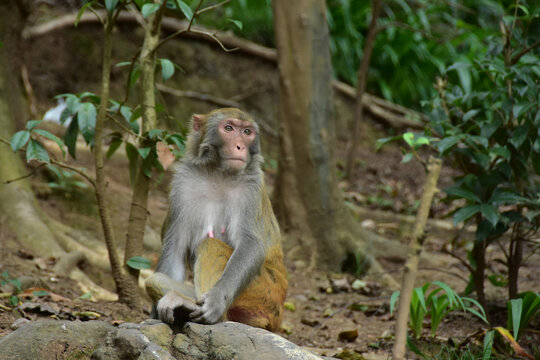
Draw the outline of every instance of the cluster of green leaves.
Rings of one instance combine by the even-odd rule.
[[[502,35],[487,37],[488,48],[484,57],[471,63],[457,63],[447,69],[448,74],[465,68],[474,80],[468,85],[462,81],[458,84],[440,82],[440,96],[431,102],[430,127],[426,133],[441,156],[451,159],[462,169],[464,175],[456,178],[454,185],[444,191],[448,194],[447,201],[459,199],[466,202],[454,212],[454,223],[471,221],[477,225],[476,242],[488,245],[508,231],[519,227],[521,236],[525,233],[534,234],[540,224],[540,183],[538,179],[540,172],[540,98],[540,55],[530,52],[512,62],[517,54],[528,47],[534,40],[527,31],[529,25],[540,23],[540,6],[531,4],[528,9],[510,7],[508,11],[515,12],[516,16],[503,17],[504,25],[511,36],[509,45],[505,48]],[[476,267],[473,257],[469,254],[471,266]],[[474,288],[472,281],[467,289],[471,292]]]
[[[89,146],[93,146],[97,112],[100,100],[98,95],[88,92],[78,94],[63,94],[56,96],[65,100],[66,106],[60,117],[60,122],[68,127],[62,139],[47,131],[36,127],[43,120],[29,121],[26,125],[26,129],[18,132],[11,137],[11,146],[14,152],[26,147],[26,153],[27,161],[34,160],[49,164],[51,160],[47,150],[36,138],[40,136],[50,139],[57,143],[65,156],[65,147],[71,156],[76,159],[76,144],[79,133]],[[130,178],[133,182],[136,175],[138,158],[142,158],[142,171],[146,176],[151,177],[154,168],[161,172],[163,168],[158,158],[156,143],[161,142],[172,145],[175,150],[171,152],[177,157],[183,155],[185,136],[178,133],[170,133],[161,129],[153,129],[146,133],[139,135],[141,131],[138,121],[141,115],[141,109],[138,105],[135,109],[111,100],[111,105],[108,109],[108,116],[113,119],[119,114],[130,133],[116,131],[109,134],[110,144],[106,155],[109,159],[124,142],[130,168]],[[58,187],[74,185],[80,187],[79,183],[73,183],[73,179],[68,173],[54,170],[58,178]],[[146,147],[137,147],[132,139],[138,135],[146,140]]]
[[[483,308],[476,300],[466,297],[461,297],[445,283],[438,281],[425,283],[421,288],[414,288],[411,299],[409,319],[409,325],[415,337],[420,339],[422,331],[424,319],[428,315],[430,318],[431,335],[435,336],[437,330],[443,319],[450,313],[457,310],[471,313],[487,323],[486,315]],[[392,294],[390,302],[390,312],[393,313],[396,303],[401,293],[397,291]],[[435,286],[434,290],[428,291],[431,285]]]
[[[10,304],[13,306],[17,306],[19,304],[20,300],[17,294],[20,294],[22,291],[21,286],[21,282],[16,278],[12,278],[7,270],[5,270],[1,275],[0,286],[10,285],[13,289],[10,296],[9,297]]]
[[[413,2],[403,0],[383,1],[381,16],[378,21],[379,30],[374,46],[367,82],[367,90],[381,95],[387,99],[411,107],[417,107],[421,100],[431,98],[434,93],[432,83],[435,76],[442,73],[447,66],[457,61],[471,62],[486,48],[482,38],[497,29],[497,16],[502,16],[500,1],[488,0],[480,1],[466,0],[458,4],[441,0],[435,1],[422,0]],[[347,0],[330,0],[328,4],[328,17],[331,36],[331,46],[333,66],[337,77],[349,83],[356,84],[357,78],[356,74],[362,55],[363,45],[371,17],[371,7],[370,2]],[[470,83],[470,75],[464,70],[458,74],[464,83]]]
[[[491,15],[499,16],[511,37],[505,48],[502,34],[490,33],[485,40],[485,54],[474,61],[457,62],[446,69],[446,79],[437,81],[438,95],[428,103],[431,107],[430,122],[424,133],[417,134],[409,133],[380,140],[379,145],[401,139],[409,145],[410,151],[405,154],[404,161],[410,160],[421,145],[432,146],[441,157],[452,160],[462,171],[463,175],[456,178],[454,184],[445,190],[447,195],[446,201],[461,200],[453,215],[455,224],[472,222],[476,225],[476,244],[484,244],[483,249],[510,230],[520,229],[520,236],[536,232],[540,223],[540,130],[540,83],[540,57],[538,52],[530,51],[518,57],[521,51],[528,49],[535,39],[533,30],[540,24],[540,4],[531,4],[527,7],[513,3],[507,10],[513,16],[503,16],[504,11],[501,7]],[[499,273],[487,277],[496,286],[505,286],[508,280]],[[476,261],[469,250],[468,257],[472,271],[476,271]],[[466,292],[474,291],[472,277]]]
[[[106,154],[107,158],[111,157],[121,145],[125,144],[126,154],[129,160],[130,168],[130,178],[133,184],[136,175],[138,158],[142,158],[142,171],[146,176],[151,177],[152,168],[163,172],[163,168],[159,161],[156,146],[158,142],[174,145],[177,149],[173,152],[177,157],[183,154],[185,138],[182,134],[168,132],[161,129],[153,129],[140,135],[141,131],[138,120],[141,116],[142,111],[140,106],[133,108],[110,99],[111,105],[108,109],[109,118],[114,118],[119,114],[123,120],[123,122],[131,132],[125,133],[116,131],[109,134],[110,144]],[[87,143],[92,146],[97,114],[96,106],[99,106],[99,96],[86,92],[79,95],[73,94],[64,94],[57,96],[65,98],[66,107],[61,116],[60,120],[63,124],[67,119],[72,118],[64,136],[64,141],[71,156],[76,159],[76,141],[79,131]],[[140,136],[146,140],[146,146],[138,147],[132,141],[133,136]]]
[[[56,142],[64,155],[65,155],[64,144],[60,139],[49,131],[37,128],[37,127],[43,120],[33,120],[26,123],[26,129],[19,131],[13,135],[10,141],[11,148],[15,152],[25,147],[26,146],[26,161],[36,160],[45,163],[50,163],[50,158],[48,152],[42,144],[37,138],[41,136]]]
[[[87,0],[78,12],[77,21],[78,22],[83,13],[87,10],[99,6],[104,6],[107,11],[111,13],[129,4],[134,4],[140,11],[144,18],[146,18],[153,13],[154,13],[163,5],[163,1],[156,3],[152,0],[104,0],[103,5],[101,1],[97,0]],[[172,9],[179,12],[183,16],[184,16],[189,20],[191,20],[193,16],[193,11],[187,3],[181,0],[166,0],[165,6],[169,9]]]

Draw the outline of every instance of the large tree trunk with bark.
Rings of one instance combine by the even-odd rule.
[[[290,260],[301,259],[309,254],[310,267],[340,270],[347,257],[361,255],[368,272],[375,273],[380,281],[391,288],[398,289],[396,281],[384,271],[372,255],[383,251],[389,256],[402,256],[407,253],[405,246],[362,229],[342,201],[337,185],[334,151],[336,147],[335,126],[333,121],[332,96],[332,74],[329,49],[329,35],[327,26],[325,2],[321,0],[302,0],[296,1],[274,0],[273,7],[280,79],[280,142],[279,167],[274,192],[274,208],[286,237],[284,247]]]
[[[274,0],[275,29],[280,75],[280,145],[279,168],[277,176],[274,197],[276,212],[285,233],[292,235],[292,239],[298,239],[302,253],[312,254],[312,263],[325,264],[334,264],[343,254],[339,246],[331,246],[335,239],[335,219],[339,205],[339,195],[337,191],[334,159],[335,133],[332,121],[332,73],[329,49],[329,37],[325,13],[326,9],[324,0],[302,0],[293,2],[285,0]]]

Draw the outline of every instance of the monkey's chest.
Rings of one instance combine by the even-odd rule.
[[[231,241],[232,236],[238,226],[238,214],[243,212],[242,205],[238,200],[234,198],[232,191],[226,192],[221,189],[210,189],[208,187],[204,190],[195,189],[183,199],[185,213],[186,225],[190,226],[197,242],[209,237],[217,238],[232,246],[235,246]]]

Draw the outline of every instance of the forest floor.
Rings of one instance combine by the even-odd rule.
[[[351,274],[308,271],[302,262],[291,262],[286,259],[289,276],[289,288],[281,335],[295,343],[327,356],[358,354],[370,359],[386,359],[391,348],[394,319],[389,310],[391,290],[383,287],[374,276],[362,279],[358,287],[351,285],[358,278]],[[0,337],[10,333],[16,318],[23,317],[31,320],[48,317],[75,320],[101,319],[116,324],[125,321],[137,322],[149,317],[150,301],[140,309],[130,309],[120,303],[87,300],[76,282],[53,272],[52,268],[57,259],[44,259],[30,249],[22,248],[10,233],[0,228],[0,238],[4,246],[0,247],[0,271],[4,280],[17,279],[23,281],[33,278],[35,288],[18,295],[23,305],[13,312],[6,285],[0,288]],[[404,225],[403,220],[407,213],[414,213],[414,205],[420,194],[422,177],[411,175],[411,169],[421,174],[420,164],[400,164],[400,156],[397,148],[375,153],[364,148],[361,155],[367,162],[360,167],[358,179],[352,184],[341,183],[347,201],[368,210],[359,224],[385,236],[405,243],[410,226]],[[67,184],[63,190],[54,190],[46,183],[51,180],[49,172],[42,172],[31,181],[41,206],[48,215],[63,223],[98,238],[102,238],[96,206],[91,189],[79,189]],[[464,291],[469,273],[459,260],[445,253],[456,231],[431,225],[427,235],[426,255],[420,265],[417,287],[428,281],[443,281],[458,291]],[[483,331],[489,327],[469,314],[454,312],[445,319],[438,330],[436,339],[429,339],[428,322],[424,324],[425,341],[419,343],[420,348],[436,354],[444,344],[481,344]],[[123,156],[115,155],[108,162],[109,191],[116,236],[120,246],[124,240],[129,209],[130,193],[127,164]],[[146,244],[147,256],[155,265],[159,252],[159,232],[167,207],[168,176],[164,176],[150,191],[148,232],[152,235]],[[505,288],[497,288],[486,282],[490,315],[494,325],[506,326]],[[525,261],[520,273],[520,290],[540,291],[538,276],[540,269],[539,255],[535,255]],[[83,263],[82,269],[102,286],[114,292],[114,286],[109,274]],[[386,271],[400,282],[403,259],[378,258]],[[80,151],[77,163],[92,171],[91,156],[88,152]],[[434,215],[439,218],[450,209],[445,205],[438,205],[434,207]],[[491,272],[504,273],[504,267],[495,261],[491,261]],[[540,340],[538,336],[530,335],[523,345],[530,346]],[[450,171],[444,171],[440,186],[449,182]],[[490,255],[492,260],[502,257],[495,249]],[[465,257],[465,249],[461,248],[457,253]],[[34,291],[47,290],[37,297]],[[532,326],[538,328],[540,324],[536,321]],[[272,181],[271,172],[267,180]]]

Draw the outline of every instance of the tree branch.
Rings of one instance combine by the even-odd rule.
[[[540,45],[540,40],[538,40],[532,45],[524,49],[514,56],[511,60],[510,65],[515,65],[520,59],[523,56]]]

